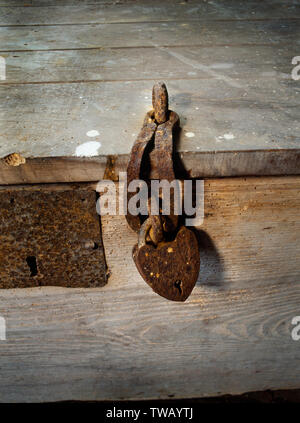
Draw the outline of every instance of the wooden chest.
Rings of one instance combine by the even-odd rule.
[[[169,1],[63,1],[10,1],[0,0],[1,57],[6,69],[0,84],[1,107],[0,116],[0,205],[0,325],[5,332],[0,339],[0,401],[118,400],[164,398],[192,398],[270,389],[300,388],[300,342],[292,335],[300,309],[300,153],[299,122],[300,82],[295,69],[299,55],[300,5],[292,1],[239,2]],[[126,170],[131,146],[151,105],[151,87],[156,80],[165,80],[170,94],[170,107],[180,115],[181,129],[177,142],[177,159],[192,178],[204,179],[204,222],[198,229],[200,243],[201,271],[195,288],[186,303],[173,303],[154,294],[141,278],[132,260],[131,251],[137,239],[122,216],[96,216],[96,182],[105,179],[118,180],[118,172]]]

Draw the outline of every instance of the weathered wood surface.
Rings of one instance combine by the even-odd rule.
[[[184,179],[187,173],[191,178],[207,177],[277,175],[287,174],[294,175],[299,174],[300,149],[280,150],[275,150],[238,151],[234,152],[230,151],[218,152],[208,152],[200,154],[181,152],[177,160],[180,164],[176,169],[176,177]],[[119,155],[117,156],[102,156],[90,158],[72,158],[64,157],[54,160],[50,158],[28,159],[24,165],[16,167],[9,166],[4,161],[0,161],[0,180],[2,184],[46,183],[67,182],[77,181],[82,182],[98,181],[102,179],[112,179],[108,171],[114,170],[114,181],[120,173],[126,171],[130,155]],[[114,167],[110,169],[111,157],[114,161]]]
[[[144,18],[155,17],[160,20],[162,17],[169,18],[183,18],[200,18],[204,16],[208,19],[223,19],[235,17],[235,19],[248,18],[281,18],[282,14],[294,18],[299,16],[299,5],[297,1],[293,0],[272,0],[270,9],[270,1],[266,1],[262,4],[260,0],[253,0],[245,6],[244,1],[228,0],[220,0],[217,2],[210,2],[195,0],[182,1],[180,0],[164,0],[163,8],[161,0],[152,0],[150,4],[147,0],[98,0],[29,0],[25,2],[24,0],[1,0],[0,5],[3,9],[2,14],[8,19],[10,19],[17,24],[21,23],[14,17],[23,12],[24,16],[21,20],[26,19],[34,20],[37,23],[42,23],[45,17],[42,7],[51,7],[52,17],[48,18],[70,23],[80,23],[85,22],[76,16],[76,12],[80,12],[84,18],[87,13],[89,18],[87,22],[98,19],[111,22],[112,19],[128,19],[128,13],[135,20],[141,20],[144,13]],[[13,16],[8,16],[7,12],[12,7],[17,7],[18,11],[12,11]],[[67,7],[68,14],[64,16],[57,12],[62,11]],[[33,8],[39,7],[40,11]],[[114,6],[114,8],[108,8],[108,6]]]
[[[30,25],[83,24],[105,23],[157,21],[216,20],[229,21],[236,20],[281,19],[283,15],[287,18],[294,19],[300,19],[300,4],[293,1],[276,2],[272,1],[272,8],[269,1],[264,2],[254,1],[248,6],[242,1],[228,1],[208,2],[195,0],[186,2],[170,0],[162,2],[158,0],[152,1],[145,0],[120,2],[81,2],[77,3],[73,1],[69,3],[60,0],[52,3],[48,1],[43,4],[32,3],[40,7],[29,7],[29,3],[24,7],[23,1],[18,8],[4,7],[0,10],[0,25]],[[45,14],[45,8],[51,6],[49,13]],[[115,7],[107,7],[111,4]],[[12,2],[6,5],[11,6]]]
[[[261,20],[255,21],[232,21],[229,26],[219,21],[190,21],[179,24],[175,22],[148,22],[106,24],[80,25],[65,25],[33,27],[25,26],[1,27],[1,52],[10,51],[61,49],[104,48],[110,48],[151,46],[155,45],[168,47],[175,46],[191,46],[196,45],[200,46],[227,45],[251,45],[255,44],[280,46],[284,44],[288,47],[288,43],[293,43],[299,32],[299,20],[282,19],[274,21]]]
[[[266,82],[270,84],[273,79],[277,84],[284,80],[291,80],[291,54],[297,56],[297,44],[288,49],[284,46],[279,46],[274,54],[274,46],[254,46],[246,47],[232,46],[228,54],[228,49],[223,46],[205,47],[172,47],[172,51],[162,48],[142,47],[131,49],[121,48],[117,49],[101,48],[60,51],[55,50],[35,51],[36,50],[3,52],[1,54],[6,60],[8,68],[8,79],[1,84],[28,84],[76,82],[90,82],[144,80],[162,79],[166,80],[181,79],[195,80],[200,79],[216,79],[219,73],[219,78],[228,79],[228,84],[245,84],[245,88],[259,78],[261,84]]]
[[[271,177],[267,178],[247,178],[211,179],[205,181],[205,219],[200,231],[201,272],[199,280],[190,298],[185,304],[172,303],[154,294],[140,277],[131,259],[131,251],[137,236],[128,228],[124,217],[103,217],[103,236],[107,260],[111,275],[105,287],[94,290],[54,288],[39,288],[24,290],[4,290],[0,292],[0,315],[7,319],[7,341],[0,341],[0,401],[36,401],[130,399],[199,397],[268,389],[300,388],[299,366],[300,362],[299,343],[291,339],[292,317],[299,315],[300,293],[300,221],[299,217],[300,197],[300,177]]]
[[[151,86],[156,79],[166,79],[171,97],[171,106],[180,114],[182,129],[177,147],[183,154],[183,164],[189,168],[189,153],[193,156],[193,174],[208,176],[234,176],[254,174],[299,174],[299,83],[291,78],[292,58],[298,54],[297,39],[299,32],[299,5],[294,2],[235,2],[148,2],[71,2],[26,2],[0,3],[1,41],[0,53],[7,61],[7,79],[1,82],[0,91],[1,157],[16,151],[26,157],[35,159],[48,158],[43,163],[51,163],[44,168],[30,160],[24,169],[4,167],[2,162],[0,172],[9,179],[1,178],[0,183],[23,183],[91,180],[87,175],[93,174],[95,166],[80,157],[76,163],[76,171],[60,174],[61,161],[77,156],[76,148],[89,141],[96,142],[94,150],[83,154],[97,155],[100,162],[104,164],[107,155],[128,155],[135,136],[139,131],[144,114],[151,106]],[[99,136],[90,139],[86,133],[91,130],[98,130]],[[70,168],[74,169],[75,161],[69,160]],[[259,165],[252,159],[259,154]],[[204,160],[207,165],[204,171],[201,166]],[[273,150],[278,150],[275,161]],[[244,154],[247,149],[254,154]]]
[[[86,154],[128,154],[142,124],[145,113],[151,109],[151,93],[153,81],[131,81],[130,83],[114,82],[55,84],[5,86],[1,87],[3,101],[1,105],[2,125],[4,132],[1,137],[0,153],[2,157],[15,151],[26,157],[39,157],[74,156],[82,154],[76,148],[89,141],[96,141],[95,151]],[[179,151],[227,151],[267,149],[299,149],[299,101],[292,81],[280,82],[272,79],[271,86],[275,92],[271,93],[268,81],[263,80],[253,81],[250,88],[242,86],[230,87],[222,81],[213,79],[201,79],[192,81],[183,80],[167,81],[170,94],[170,106],[180,115],[182,131],[177,147]],[[89,130],[97,130],[100,134],[92,139],[86,135]]]

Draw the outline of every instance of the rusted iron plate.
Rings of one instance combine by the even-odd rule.
[[[100,221],[95,209],[96,193],[92,189],[81,185],[53,186],[19,187],[0,189],[0,284],[0,288],[18,288],[44,286],[85,287],[102,287],[106,282],[106,266],[100,230]]]

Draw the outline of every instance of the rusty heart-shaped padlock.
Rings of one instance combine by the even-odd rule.
[[[142,224],[142,216],[127,213],[126,218],[132,229],[139,233],[139,242],[133,249],[133,258],[139,272],[148,285],[158,294],[170,300],[177,301],[185,301],[192,292],[198,277],[200,266],[200,256],[197,238],[194,232],[184,226],[178,227],[178,216],[175,212],[174,191],[169,197],[169,215],[164,215],[160,206],[162,196],[148,199],[148,212],[149,216]],[[153,88],[152,99],[154,110],[147,114],[141,131],[133,146],[127,170],[127,188],[132,181],[140,179],[146,151],[149,144],[154,138],[154,149],[153,153],[158,179],[171,183],[176,180],[173,165],[173,132],[179,124],[179,118],[175,112],[168,110],[168,93],[164,83],[156,83]],[[151,202],[157,204],[158,215],[152,212]],[[133,193],[128,191],[128,201],[133,197]]]
[[[165,242],[161,241],[156,246],[146,241],[148,232],[152,227],[151,218],[148,218],[141,227],[138,244],[133,248],[133,259],[140,274],[150,287],[158,294],[170,300],[177,301],[185,301],[191,293],[195,285],[199,273],[200,261],[197,238],[192,231],[183,226],[179,230],[174,240]]]

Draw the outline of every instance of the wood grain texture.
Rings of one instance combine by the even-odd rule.
[[[0,370],[0,401],[35,401],[133,399],[201,397],[258,390],[300,387],[299,365],[300,361],[299,343],[291,339],[291,319],[299,314],[300,292],[300,221],[299,217],[300,197],[300,177],[272,177],[268,178],[241,178],[209,179],[205,181],[205,218],[203,226],[199,228],[201,263],[200,278],[189,300],[183,304],[173,303],[156,296],[140,277],[132,262],[131,250],[136,240],[136,234],[129,230],[123,217],[103,217],[103,236],[108,264],[111,274],[108,285],[100,289],[86,290],[82,289],[42,288],[1,291],[0,313],[7,321],[7,341],[1,341]]]
[[[151,90],[155,80],[145,81],[111,82],[0,86],[1,103],[0,110],[0,123],[2,127],[0,153],[1,158],[16,151],[25,157],[55,157],[64,156],[71,157],[77,154],[76,148],[87,141],[98,141],[98,147],[93,154],[101,155],[116,154],[128,154],[142,124],[145,113],[151,109]],[[236,82],[218,79],[179,80],[167,82],[170,98],[170,108],[176,111],[180,117],[182,131],[177,144],[178,151],[196,152],[271,149],[292,149],[299,148],[299,126],[298,113],[300,96],[296,94],[300,89],[293,80],[259,79],[232,86]],[[92,139],[87,136],[88,130],[97,130],[100,135]]]
[[[227,1],[207,2],[155,1],[151,2],[113,1],[71,2],[67,1],[0,2],[1,53],[7,64],[7,79],[0,82],[0,158],[17,151],[30,161],[22,167],[10,168],[0,163],[1,183],[63,182],[96,180],[103,176],[103,167],[108,155],[117,155],[120,159],[129,154],[134,139],[139,131],[145,112],[151,108],[151,85],[158,79],[166,80],[171,97],[171,106],[180,115],[182,130],[176,147],[183,156],[184,165],[195,176],[223,176],[291,174],[299,173],[299,84],[291,78],[292,58],[298,54],[296,39],[299,32],[299,5],[293,1],[281,2],[249,2]],[[97,141],[99,147],[93,152],[101,164],[99,170],[93,157],[89,163],[85,158],[77,157],[76,148],[89,141]],[[89,130],[97,130],[100,135],[92,140],[86,135]]]
[[[108,48],[118,48],[122,47],[133,48],[147,46],[152,47],[156,45],[161,47],[184,46],[211,46],[215,45],[224,46],[228,45],[245,46],[254,44],[279,46],[292,44],[300,32],[298,20],[279,19],[275,21],[260,20],[256,21],[238,21],[234,20],[227,25],[219,21],[191,21],[179,24],[175,22],[147,22],[120,24],[94,24],[89,26],[83,25],[73,25],[39,26],[0,27],[1,41],[1,52],[13,51],[65,49]]]
[[[40,3],[38,7],[24,7],[22,3],[17,7],[2,7],[0,18],[0,25],[42,25],[65,24],[81,24],[131,22],[156,21],[209,20],[241,20],[248,19],[252,20],[263,19],[281,19],[283,14],[286,18],[300,19],[300,5],[295,2],[285,2],[264,1],[263,3],[256,1],[247,2],[227,1],[210,2],[192,1],[187,2],[164,0],[164,2],[156,1],[139,0],[138,2],[131,1],[113,2],[108,1],[100,2],[69,2],[61,1]],[[44,12],[47,6],[47,13]],[[38,3],[34,2],[33,6]]]
[[[190,80],[209,79],[224,78],[224,84],[227,80],[248,86],[259,78],[262,83],[281,83],[291,78],[291,58],[297,55],[297,44],[289,47],[283,46],[276,48],[276,54],[273,46],[252,46],[246,47],[233,46],[229,49],[224,47],[215,46],[209,47],[173,47],[171,52],[166,49],[158,49],[154,47],[129,49],[125,48],[115,49],[105,48],[98,48],[82,50],[26,51],[19,52],[13,51],[0,54],[6,59],[7,73],[7,79],[0,84],[29,84],[74,82],[147,80],[160,79],[167,80],[186,79]]]
[[[183,179],[188,175],[193,178],[210,177],[251,176],[288,175],[298,175],[300,168],[300,148],[285,150],[281,149],[267,150],[227,151],[194,153],[188,152],[182,152],[177,155],[175,167],[177,178]],[[9,166],[4,160],[0,160],[0,181],[2,185],[25,184],[52,183],[84,182],[97,181],[104,179],[118,180],[119,172],[125,172],[129,161],[129,154],[113,156],[101,156],[89,158],[52,157],[36,159],[27,159],[25,164],[15,167]],[[115,157],[113,167],[111,169],[111,157]],[[153,171],[149,176],[156,178],[157,176]],[[152,155],[149,160],[154,163]]]

